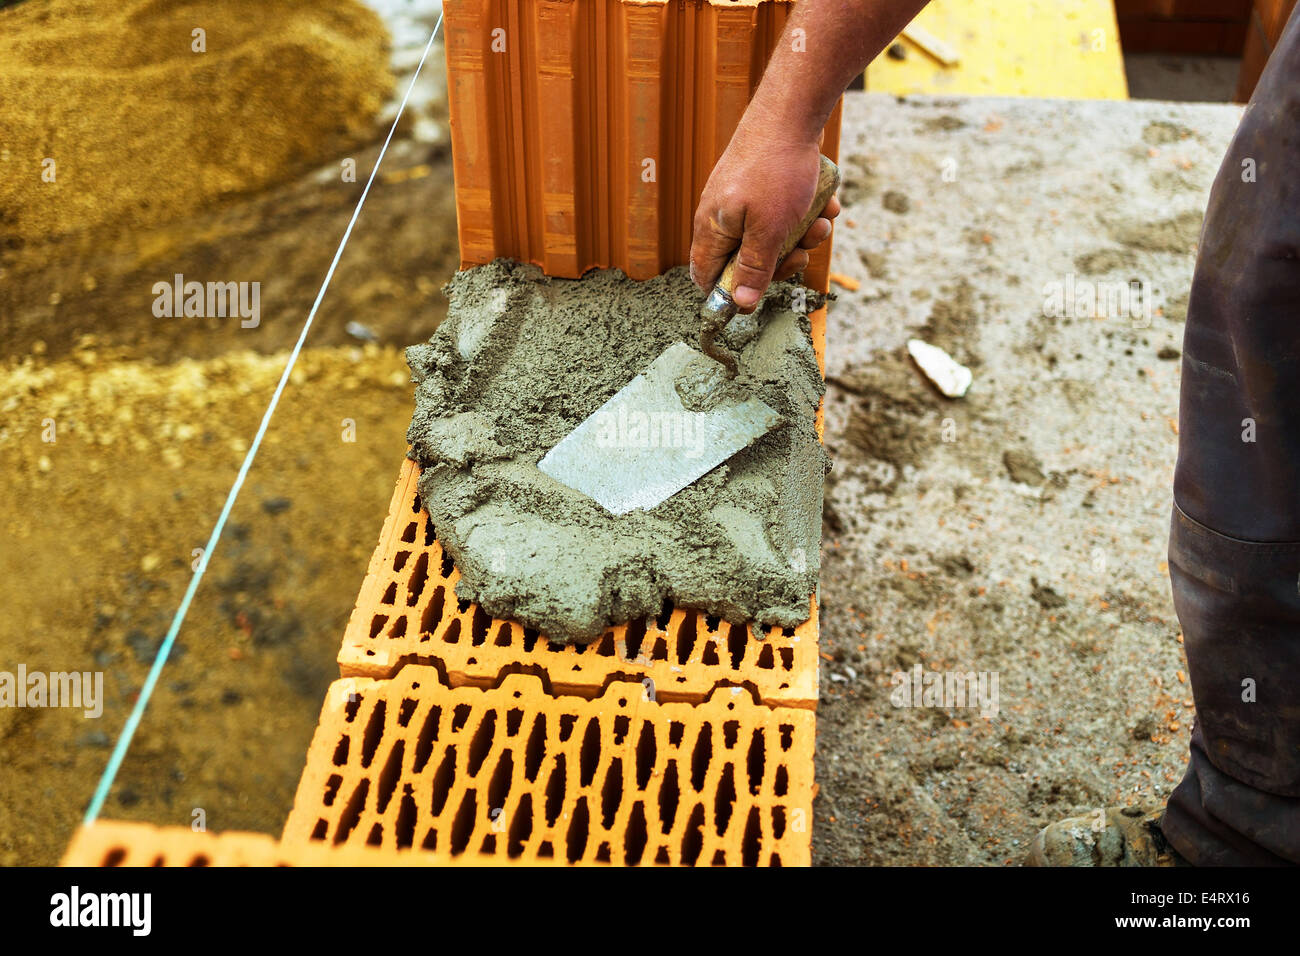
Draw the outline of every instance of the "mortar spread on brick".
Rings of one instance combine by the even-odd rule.
[[[492,616],[520,620],[556,641],[585,642],[598,638],[612,625],[660,613],[666,600],[733,621],[792,627],[806,620],[817,581],[823,481],[829,462],[815,432],[815,414],[824,390],[804,312],[820,304],[817,295],[785,282],[774,287],[754,317],[737,317],[724,342],[741,353],[739,386],[781,413],[778,427],[656,508],[615,517],[585,496],[562,485],[536,469],[541,456],[676,341],[696,342],[701,296],[681,267],[647,281],[633,281],[617,270],[596,271],[579,280],[550,279],[535,267],[499,260],[458,273],[449,285],[450,314],[428,343],[406,350],[416,387],[416,410],[408,434],[412,457],[424,467],[418,486],[439,538],[461,573],[457,596],[480,603]],[[652,438],[634,423],[614,440],[679,440],[668,423]],[[807,309],[796,310],[793,303],[806,296]]]

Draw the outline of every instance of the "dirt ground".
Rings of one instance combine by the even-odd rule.
[[[1017,863],[1037,826],[1073,811],[1164,796],[1180,774],[1193,709],[1163,562],[1176,434],[1178,351],[1200,208],[1239,111],[1232,107],[891,98],[853,94],[845,110],[845,212],[837,232],[835,270],[863,281],[831,306],[826,441],[836,463],[827,492],[822,588],[823,651],[813,854],[819,864]],[[41,247],[9,244],[0,256],[0,464],[10,483],[0,502],[0,670],[104,670],[107,702],[99,721],[65,710],[0,709],[0,864],[55,863],[78,821],[189,578],[194,549],[204,543],[373,162],[387,101],[364,132],[324,132],[249,188],[122,228],[112,221]],[[104,814],[187,826],[201,810],[208,829],[278,832],[288,810],[342,634],[404,452],[412,395],[399,347],[427,338],[446,311],[439,289],[457,264],[450,164],[436,126],[436,90],[422,118],[406,123],[364,212]],[[262,322],[154,318],[152,285],[177,273],[201,280],[262,281]],[[998,673],[1000,712],[991,721],[964,709],[892,707],[891,675],[915,667]],[[1161,289],[1161,310],[1150,319],[1046,317],[1043,287],[1071,275],[1092,281],[1137,279]],[[975,370],[968,398],[944,401],[920,380],[901,348],[913,334],[947,348]],[[139,157],[130,141],[108,139],[104,154]],[[355,158],[359,182],[341,181],[340,163]],[[410,48],[389,51],[399,76]]]

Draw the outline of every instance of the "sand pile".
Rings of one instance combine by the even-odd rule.
[[[590,642],[613,624],[659,613],[665,601],[707,611],[731,621],[793,626],[807,619],[818,576],[823,481],[828,461],[815,432],[814,416],[823,392],[806,316],[791,310],[791,285],[775,286],[757,317],[739,317],[728,334],[729,345],[742,350],[738,385],[780,413],[783,422],[757,442],[653,509],[614,516],[586,496],[562,485],[536,468],[542,455],[676,341],[698,341],[700,294],[681,267],[647,282],[630,281],[620,270],[597,271],[580,280],[549,279],[536,268],[502,260],[457,274],[450,286],[450,313],[428,344],[406,350],[417,386],[417,409],[407,437],[423,469],[419,487],[440,539],[462,574],[457,596],[477,601],[493,616],[517,619],[559,641]]]
[[[386,32],[378,16],[352,0],[320,4],[283,0],[231,0],[177,3],[166,0],[31,0],[0,10],[0,102],[5,124],[0,156],[0,254],[105,225],[126,229],[172,219],[234,194],[251,193],[374,137],[374,118],[391,89]]]

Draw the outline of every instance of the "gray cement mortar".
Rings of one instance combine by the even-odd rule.
[[[540,457],[675,342],[698,340],[700,295],[681,267],[649,281],[633,281],[618,270],[596,271],[579,280],[551,279],[534,267],[500,260],[458,273],[448,286],[449,315],[428,343],[406,350],[416,387],[416,409],[408,434],[412,456],[423,468],[418,488],[441,541],[462,574],[456,596],[476,601],[494,616],[518,620],[559,642],[588,642],[612,625],[660,613],[666,602],[702,610],[730,621],[794,627],[806,619],[818,579],[823,481],[829,462],[814,429],[814,416],[824,391],[805,315],[794,310],[794,285],[775,285],[755,315],[734,320],[723,343],[741,352],[741,375],[727,387],[759,398],[782,416],[778,427],[656,508],[615,517],[592,500],[538,471]],[[680,390],[698,402],[717,389],[707,380],[681,383]]]

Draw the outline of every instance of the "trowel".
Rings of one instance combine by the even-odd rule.
[[[738,358],[714,341],[738,311],[734,298],[737,258],[733,255],[701,309],[700,351],[681,341],[670,346],[644,370],[547,452],[537,466],[543,473],[588,496],[614,515],[655,507],[760,438],[780,422],[780,414],[733,382],[738,370]],[[783,243],[777,262],[783,261],[810,228],[840,184],[839,170],[823,156],[812,207]]]

